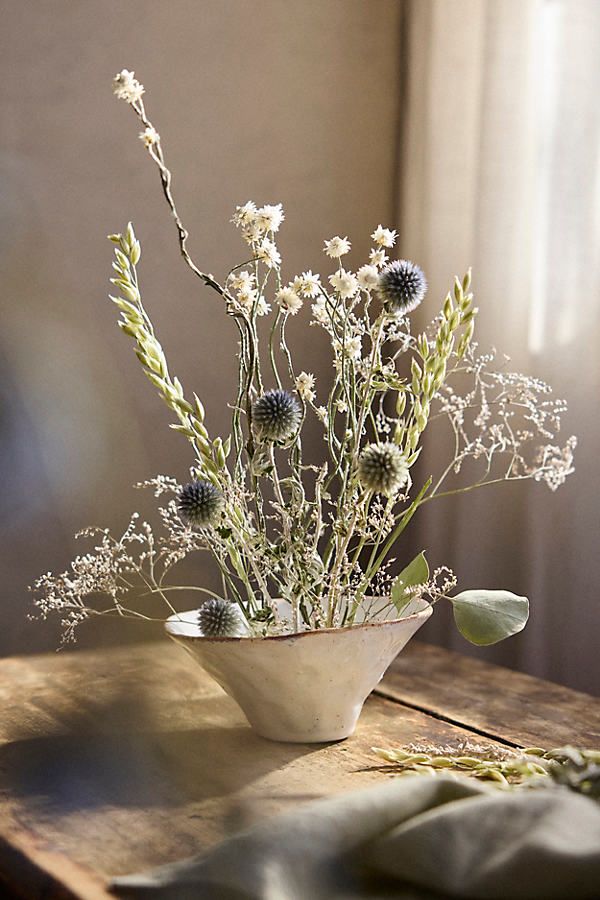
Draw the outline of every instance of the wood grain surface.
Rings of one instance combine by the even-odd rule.
[[[387,673],[377,692],[381,695],[460,724],[476,733],[486,734],[516,746],[539,746],[549,749],[567,744],[592,748],[600,748],[600,701],[596,698],[544,680],[469,658],[423,642],[412,642],[398,657]]]
[[[251,732],[237,706],[177,647],[161,643],[109,650],[11,658],[0,661],[0,876],[19,897],[107,898],[105,887],[109,876],[132,872],[200,852],[257,820],[309,800],[377,783],[393,776],[370,751],[373,746],[402,746],[410,742],[447,743],[469,738],[485,743],[556,746],[567,743],[599,746],[600,714],[594,698],[414,641],[405,649],[365,707],[356,734],[346,741],[328,745],[288,745],[266,741]]]

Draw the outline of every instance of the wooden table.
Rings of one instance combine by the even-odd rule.
[[[316,798],[377,783],[393,776],[371,752],[371,746],[398,747],[411,742],[454,743],[464,738],[492,744],[553,747],[569,744],[600,747],[600,710],[593,697],[414,641],[402,653],[366,706],[354,737],[332,745],[288,745],[269,742],[253,735],[235,704],[177,647],[164,643],[95,651],[0,660],[0,871],[7,888],[0,887],[0,896],[43,897],[107,899],[106,877],[139,870],[201,851],[258,819]]]

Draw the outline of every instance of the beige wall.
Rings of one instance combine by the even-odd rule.
[[[1,516],[3,569],[0,651],[9,652],[56,646],[52,629],[28,623],[26,586],[40,572],[64,566],[73,551],[72,533],[90,522],[118,527],[141,501],[130,484],[160,471],[183,477],[191,460],[184,440],[168,429],[169,415],[141,373],[128,341],[119,334],[107,295],[112,250],[104,236],[133,220],[144,247],[141,273],[145,298],[172,365],[188,390],[196,389],[205,400],[211,431],[226,430],[235,369],[235,334],[212,295],[198,284],[179,260],[173,228],[153,169],[137,136],[139,129],[132,111],[112,97],[110,79],[122,67],[132,68],[147,87],[147,106],[164,139],[182,214],[191,232],[190,246],[201,264],[219,276],[245,257],[242,243],[228,221],[237,202],[284,202],[287,215],[280,242],[290,277],[302,266],[320,270],[322,240],[336,233],[351,235],[358,251],[367,249],[368,234],[380,221],[392,223],[394,205],[400,4],[391,0],[247,0],[181,0],[119,3],[94,0],[40,2],[12,0],[3,4],[1,63],[0,249],[2,325],[0,334],[2,469]],[[316,334],[294,323],[296,342],[304,347],[307,370],[322,371],[326,349]],[[84,643],[106,640],[109,626],[88,635]],[[210,585],[212,574],[198,570],[196,578]]]

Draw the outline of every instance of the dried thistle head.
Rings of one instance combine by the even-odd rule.
[[[292,436],[297,429],[301,419],[301,408],[296,398],[289,392],[282,389],[273,389],[262,395],[253,405],[252,410],[254,426],[259,437],[268,440],[284,440]]]
[[[378,290],[387,311],[393,314],[405,314],[414,310],[424,299],[427,289],[427,282],[424,274],[420,267],[407,260],[397,260],[386,266],[379,275]]]
[[[359,476],[364,487],[371,491],[384,494],[389,496],[397,492],[407,481],[409,474],[409,468],[405,457],[400,449],[396,444],[389,442],[377,444],[370,444],[362,451],[359,462]]]
[[[239,637],[244,633],[245,629],[239,607],[235,604],[218,598],[213,598],[204,603],[198,612],[198,622],[203,635],[207,637]]]
[[[183,486],[177,497],[178,509],[183,519],[192,524],[200,526],[207,526],[214,525],[218,522],[224,507],[224,497],[220,490],[210,482],[202,480],[196,480]]]

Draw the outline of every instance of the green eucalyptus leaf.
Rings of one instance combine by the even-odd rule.
[[[391,598],[398,612],[402,612],[408,604],[411,598],[406,596],[404,592],[406,588],[427,582],[429,578],[429,569],[423,550],[402,570],[393,583],[391,593]]]
[[[485,590],[481,589],[464,591],[454,597],[449,598],[453,606],[454,618],[458,629],[463,636],[472,643],[478,645],[491,645],[521,631],[527,622],[529,613],[528,599],[503,590]]]

